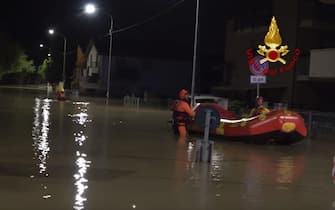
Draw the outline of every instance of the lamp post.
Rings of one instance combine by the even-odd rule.
[[[108,68],[107,85],[107,91],[106,96],[108,100],[109,98],[110,82],[111,71],[112,55],[112,39],[113,23],[113,19],[111,15],[110,18],[110,25],[109,34],[110,38],[109,43],[109,53]]]
[[[58,33],[59,34],[62,36],[63,36],[64,43],[63,48],[63,65],[62,76],[62,80],[63,84],[65,83],[65,79],[66,65],[66,55],[67,41],[66,37],[62,34]],[[55,30],[53,29],[49,29],[48,31],[50,35],[51,35],[55,34]]]
[[[112,60],[112,46],[113,36],[112,38],[113,30],[113,19],[112,15],[109,15],[110,19],[110,26],[108,36],[109,34],[109,47],[108,64],[107,80],[106,95],[107,100],[109,99],[110,95],[110,83]],[[85,13],[89,14],[93,14],[95,13],[97,9],[95,5],[90,3],[85,6]]]
[[[196,67],[197,51],[197,47],[198,33],[199,17],[198,19],[199,13],[199,0],[196,0],[196,16],[194,40],[194,45],[193,62],[192,76],[191,93],[191,106],[194,106],[194,98],[195,80]]]

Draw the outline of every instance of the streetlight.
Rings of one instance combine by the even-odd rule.
[[[51,58],[51,55],[50,48],[45,46],[45,44],[41,43],[40,42],[39,47],[41,50],[44,49],[42,50],[47,49],[48,50],[47,57],[50,58]]]
[[[113,23],[113,19],[112,15],[109,15],[110,19],[110,25],[109,32],[108,34],[110,38],[109,43],[109,51],[108,68],[107,82],[106,95],[107,99],[109,99],[110,93],[110,83],[111,71],[112,53],[112,39]],[[85,13],[88,14],[93,14],[95,13],[97,9],[95,5],[91,3],[85,5]]]
[[[197,53],[197,47],[198,33],[199,17],[198,19],[199,13],[199,0],[197,0],[196,3],[196,18],[195,27],[194,42],[194,46],[193,63],[192,77],[191,92],[191,104],[193,107],[194,103],[194,98],[195,80],[196,63]]]
[[[60,33],[56,33],[58,34],[62,36],[63,36],[64,43],[63,50],[63,64],[62,79],[63,85],[65,82],[65,78],[66,62],[66,53],[67,41],[66,37],[62,34]],[[51,35],[55,34],[55,30],[54,29],[50,29],[49,28],[48,33]]]

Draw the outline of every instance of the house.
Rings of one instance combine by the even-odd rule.
[[[145,93],[151,96],[167,98],[176,96],[179,90],[183,88],[189,89],[191,87],[192,69],[192,61],[168,60],[136,56],[137,57],[125,56],[119,56],[113,55],[112,57],[110,77],[110,97],[122,97],[128,94],[134,94],[139,97],[142,97]],[[81,69],[80,78],[80,85],[81,91],[90,92],[95,92],[95,94],[105,95],[107,87],[108,63],[108,45],[101,43],[91,41],[86,50],[86,61],[85,66]]]
[[[93,91],[99,93],[105,92],[107,83],[108,63],[108,56],[106,56],[104,51],[105,47],[98,45],[92,41],[90,41],[86,50],[85,57],[85,64],[81,69],[79,82],[81,91]]]

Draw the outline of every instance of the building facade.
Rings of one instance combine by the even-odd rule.
[[[126,95],[134,95],[141,97],[145,93],[151,96],[168,98],[171,97],[175,97],[179,90],[183,88],[188,89],[191,85],[192,71],[192,63],[183,61],[135,57],[124,56],[112,56],[110,74],[110,93],[111,97],[122,97]],[[80,71],[80,92],[94,92],[97,94],[104,95],[107,89],[108,69],[108,60],[109,58],[101,47],[98,47],[94,42],[90,42],[85,54],[86,61],[84,66]]]
[[[322,77],[316,78],[310,75],[310,53],[312,49],[329,48],[335,47],[334,36],[335,38],[335,2],[330,1],[302,0],[275,0],[271,1],[264,1],[254,2],[251,9],[243,15],[235,16],[231,16],[226,23],[226,38],[224,62],[224,72],[221,85],[213,88],[214,92],[231,97],[237,96],[246,98],[250,100],[256,97],[256,84],[250,84],[250,78],[251,74],[248,61],[247,49],[252,49],[254,56],[259,55],[257,52],[259,45],[265,45],[264,42],[265,37],[268,32],[272,17],[275,17],[282,41],[281,46],[287,45],[289,53],[282,57],[287,62],[285,65],[279,62],[271,63],[269,68],[278,70],[277,74],[266,75],[266,84],[259,84],[260,90],[260,94],[264,96],[267,101],[284,103],[293,108],[310,109],[317,109],[326,111],[330,110],[335,106],[335,102],[326,96],[327,89],[335,87],[335,78],[331,77]],[[278,71],[282,67],[287,67],[287,65],[291,65],[288,70]]]

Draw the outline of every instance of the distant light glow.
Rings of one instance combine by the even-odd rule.
[[[85,8],[85,13],[90,14],[92,14],[96,12],[96,6],[94,4],[90,3],[86,5]]]
[[[132,208],[135,209],[136,207],[136,205],[132,205]]]
[[[54,29],[49,29],[48,31],[49,35],[50,33],[51,35],[55,33]]]
[[[44,47],[44,44],[41,44],[39,45],[41,49],[42,48]]]
[[[50,57],[51,57],[51,53],[48,53],[47,56]]]

